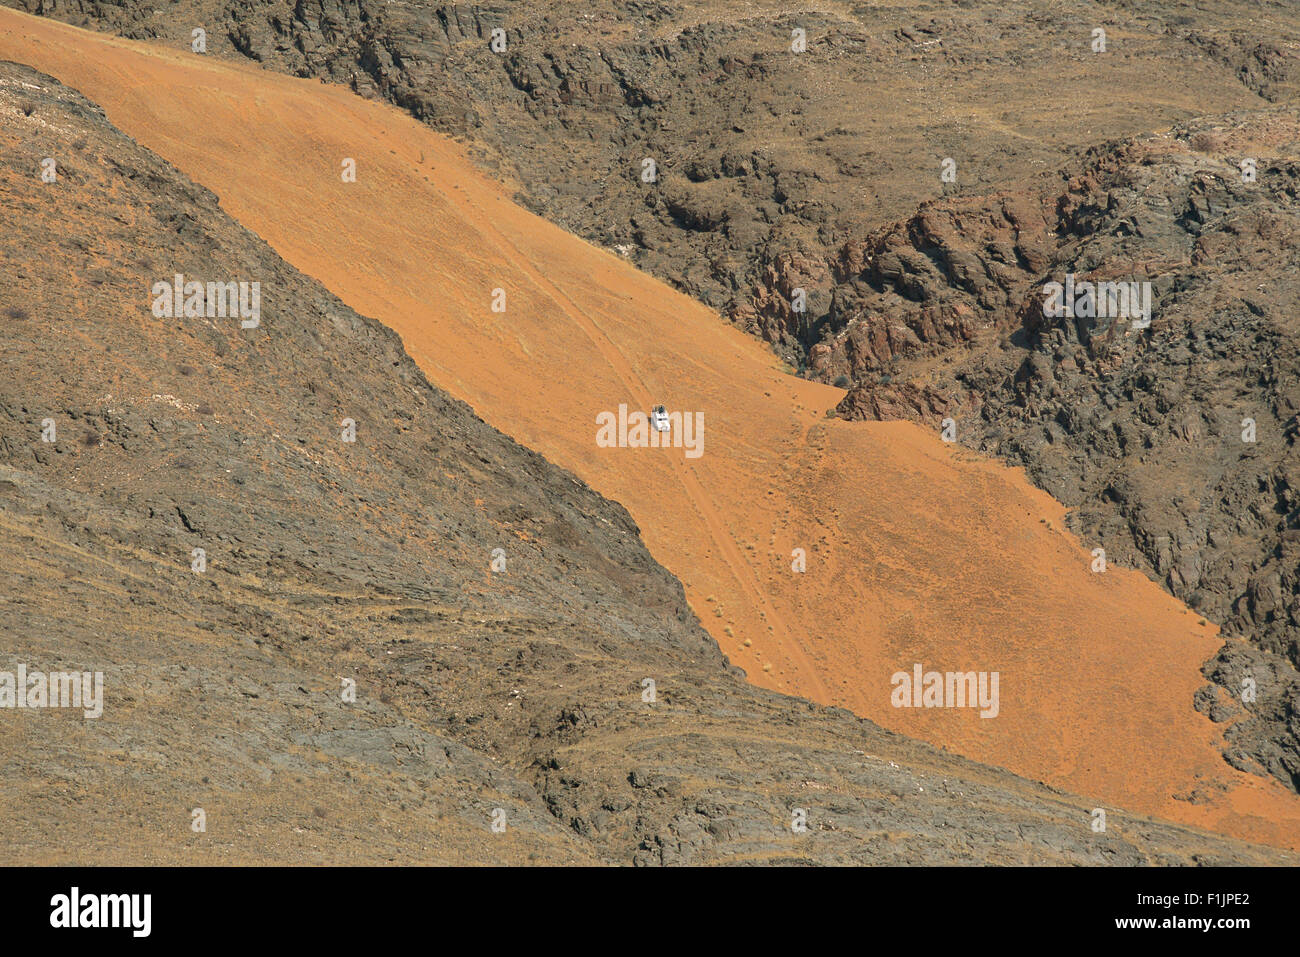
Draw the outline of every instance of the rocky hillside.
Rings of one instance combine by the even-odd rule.
[[[1218,720],[1231,720],[1229,761],[1295,785],[1300,772],[1295,472],[1295,325],[1288,320],[1292,105],[1300,85],[1300,15],[1288,4],[1111,3],[907,4],[884,9],[833,3],[806,10],[773,4],[619,2],[473,5],[191,0],[163,8],[134,0],[9,0],[32,12],[186,47],[202,26],[208,55],[252,58],[275,70],[350,84],[361,95],[387,98],[439,129],[468,139],[482,164],[517,187],[520,202],[689,292],[765,339],[805,374],[854,388],[839,410],[848,417],[958,419],[958,440],[1025,465],[1032,479],[1077,511],[1074,526],[1120,563],[1139,567],[1238,638],[1206,670],[1225,690],[1203,692],[1199,705]],[[1158,317],[1141,336],[1042,319],[1036,288],[1068,271],[1153,282]],[[1240,160],[1261,157],[1257,183],[1241,183]],[[1239,703],[1244,678],[1256,680],[1259,701]],[[1239,441],[1245,418],[1255,420],[1256,442]],[[1175,126],[1173,138],[1134,139]]]
[[[6,335],[0,351],[0,568],[10,585],[0,611],[7,642],[0,669],[103,671],[102,717],[50,710],[0,711],[0,813],[16,859],[31,862],[475,862],[1156,863],[1290,861],[1286,856],[1114,812],[1104,834],[1091,831],[1091,804],[890,734],[850,715],[750,687],[686,610],[679,584],[648,556],[624,510],[488,427],[425,380],[391,332],[349,310],[219,210],[216,198],[120,134],[86,99],[25,66],[0,64],[0,202],[12,215],[0,239]],[[180,274],[193,282],[259,282],[260,308],[237,315],[170,315],[156,286]],[[791,830],[796,807],[807,810],[807,832]]]
[[[616,0],[458,4],[372,0],[187,0],[162,6],[146,0],[4,0],[26,11],[190,48],[194,29],[203,29],[207,55],[248,57],[279,71],[349,84],[362,95],[386,98],[434,126],[472,142],[483,165],[517,186],[519,201],[576,234],[621,253],[763,337],[800,369],[831,313],[829,264],[842,244],[910,214],[928,198],[1007,187],[1038,170],[1058,168],[1092,143],[1167,126],[1201,112],[1251,108],[1290,99],[1300,87],[1300,15],[1291,4],[1236,1],[1196,7],[1181,2],[1093,4],[1084,0],[1023,0],[1011,3],[797,4],[719,0],[710,4]],[[792,295],[807,291],[806,312],[791,310]]]
[[[845,375],[856,383],[839,407],[846,417],[955,420],[959,441],[1023,464],[1034,481],[1074,509],[1074,528],[1124,565],[1140,568],[1236,638],[1206,670],[1228,693],[1203,692],[1199,705],[1219,721],[1242,717],[1228,732],[1231,764],[1272,774],[1293,786],[1300,781],[1300,452],[1300,320],[1296,320],[1300,113],[1279,109],[1196,120],[1161,134],[1099,146],[1061,173],[1043,177],[1024,190],[926,204],[915,216],[841,249],[825,338],[811,350],[813,369],[821,376]],[[1149,283],[1151,300],[1150,328],[1115,316],[1045,316],[1047,283],[1064,283],[1069,273],[1078,281]],[[1259,700],[1241,703],[1242,681],[1255,680]]]

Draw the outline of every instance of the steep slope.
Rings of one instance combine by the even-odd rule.
[[[955,417],[961,442],[1023,463],[1034,481],[1075,510],[1070,525],[1125,565],[1137,566],[1236,638],[1206,670],[1227,692],[1206,687],[1197,700],[1217,720],[1244,717],[1229,730],[1230,761],[1300,782],[1300,576],[1300,324],[1292,309],[1298,294],[1300,113],[1281,108],[1250,114],[1203,118],[1163,134],[1098,147],[1077,163],[1017,191],[928,204],[912,217],[844,248],[837,264],[833,321],[813,357],[821,376],[847,372],[858,382],[838,408],[851,418],[911,418],[937,427],[942,417]],[[1083,281],[1147,283],[1151,313],[1147,330],[1109,316],[1044,316],[1045,288],[1070,274]],[[1253,680],[1258,700],[1239,703],[1246,678]]]
[[[1196,5],[1170,0],[1143,3],[1042,0],[958,4],[920,0],[886,4],[760,0],[554,0],[463,4],[424,0],[183,0],[161,6],[148,0],[4,0],[17,8],[189,49],[194,28],[203,28],[209,54],[251,60],[294,76],[318,76],[395,104],[443,132],[465,136],[474,144],[477,161],[513,185],[528,208],[593,242],[623,252],[630,260],[774,343],[791,364],[801,364],[829,310],[826,265],[840,244],[912,212],[919,203],[940,195],[1001,188],[1036,170],[1058,167],[1092,142],[1168,126],[1203,111],[1246,109],[1294,97],[1300,89],[1300,13],[1284,0],[1230,0]],[[789,292],[799,286],[810,291],[807,314],[792,313]],[[654,159],[658,177],[652,189],[639,178],[646,158]],[[940,178],[945,158],[955,162],[955,182]],[[1105,31],[1105,49],[1095,49],[1094,30]],[[795,53],[795,30],[802,30],[805,48]]]
[[[0,62],[0,266],[5,276],[0,371],[0,625],[7,637],[0,667],[104,672],[103,714],[0,709],[0,810],[11,860],[32,863],[769,863],[1295,863],[1294,857],[1111,810],[1104,834],[1091,829],[1093,799],[1071,797],[883,731],[868,721],[750,686],[731,668],[685,607],[680,587],[646,552],[624,510],[487,426],[424,379],[390,331],[352,311],[220,211],[215,197],[115,130],[95,105],[32,69]],[[154,316],[152,285],[179,272],[196,280],[262,283],[259,323],[244,329],[238,316]],[[807,832],[791,830],[794,808],[807,810]],[[342,418],[356,421],[356,442],[343,442]],[[44,158],[56,159],[57,180],[41,179]],[[355,703],[341,696],[342,678],[356,681]],[[504,548],[505,568],[491,569],[492,549]],[[644,678],[656,680],[655,701],[644,700]],[[506,830],[490,828],[499,807]]]
[[[766,339],[810,377],[855,388],[839,409],[850,418],[961,419],[958,441],[1025,466],[1031,480],[1074,509],[1071,526],[1122,564],[1139,568],[1235,638],[1208,665],[1196,705],[1229,727],[1225,753],[1233,764],[1300,787],[1300,576],[1296,575],[1295,439],[1297,326],[1286,319],[1291,299],[1296,92],[1300,91],[1300,14],[1292,3],[1072,2],[846,4],[556,2],[491,4],[186,0],[163,8],[137,0],[7,0],[21,9],[186,48],[196,23],[207,29],[208,51],[294,74],[330,78],[471,141],[475,162],[509,183],[528,207],[635,262]],[[1139,348],[1097,350],[1087,330],[1039,328],[1023,316],[1028,289],[1078,264],[1099,275],[1140,274],[1155,282],[1163,316]],[[1254,418],[1262,438],[1245,452],[1219,439],[1239,434],[1243,418]],[[1245,155],[1261,159],[1259,186],[1236,181]],[[1244,709],[1235,703],[1248,677],[1260,695]],[[1166,323],[1167,316],[1212,316],[1211,323]],[[656,162],[656,183],[639,179],[646,158]],[[793,30],[806,31],[807,50],[791,50]]]
[[[692,301],[512,206],[451,144],[407,117],[338,89],[88,34],[8,12],[0,20],[0,55],[33,60],[103,102],[114,122],[221,195],[223,205],[297,266],[399,332],[412,356],[431,377],[494,423],[627,506],[655,555],[684,581],[688,598],[727,653],[760,683],[851,708],[891,728],[1109,803],[1283,845],[1295,842],[1300,806],[1281,786],[1233,770],[1221,761],[1216,727],[1191,709],[1201,664],[1219,645],[1211,629],[1137,573],[1119,568],[1093,575],[1087,550],[1063,530],[1063,509],[1015,474],[956,451],[911,425],[846,423],[824,417],[843,392],[780,375],[768,351]],[[940,670],[998,671],[1003,677],[1000,714],[985,720],[969,709],[894,708],[890,676],[916,663]],[[596,416],[625,404],[644,410],[656,402],[705,416],[704,455],[689,459],[683,449],[603,448],[597,444]],[[357,161],[357,183],[341,181],[343,158]],[[807,571],[790,570],[796,547],[807,551]],[[506,312],[491,312],[496,289],[506,291]]]

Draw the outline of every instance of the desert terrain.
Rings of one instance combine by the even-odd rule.
[[[1168,448],[1122,467],[1141,506],[1104,511],[1103,447],[1025,441],[1067,402],[1071,379],[1024,386],[1001,333],[1021,321],[1046,351],[1063,343],[1024,317],[1036,277],[1074,262],[1044,225],[1062,190],[1049,168],[1037,192],[1002,193],[1010,174],[907,217],[926,192],[890,191],[868,240],[850,240],[851,223],[820,236],[829,266],[807,283],[829,297],[813,335],[778,301],[801,277],[785,274],[745,302],[716,298],[712,284],[754,284],[756,256],[732,241],[737,271],[692,285],[692,256],[718,257],[708,236],[662,237],[634,254],[535,197],[542,175],[491,121],[448,129],[389,88],[289,77],[240,60],[248,51],[193,53],[178,26],[130,41],[0,9],[0,59],[10,62],[0,102],[8,144],[5,321],[25,333],[6,348],[6,517],[16,653],[115,663],[117,686],[137,689],[105,725],[11,725],[6,809],[36,860],[67,860],[48,835],[85,826],[83,807],[116,809],[90,829],[124,862],[335,860],[482,862],[1162,863],[1284,861],[1300,846],[1300,798],[1289,783],[1287,626],[1279,618],[1271,644],[1243,635],[1258,607],[1286,592],[1240,565],[1205,587],[1225,601],[1250,578],[1250,615],[1212,615],[1179,558],[1124,545],[1116,513],[1155,533],[1189,510],[1178,502],[1152,518],[1176,460],[1187,473],[1203,460]],[[264,316],[257,330],[159,320],[148,311],[154,281],[211,272],[262,277]],[[890,676],[914,668],[999,673],[998,710],[895,707]],[[1078,197],[1152,168],[1170,192],[1200,151],[1140,138],[1149,118],[1131,124],[1123,165],[1102,158],[1064,183]],[[661,405],[701,422],[698,449],[603,447],[599,417]],[[671,222],[690,221],[672,176],[651,184],[610,162],[588,174],[604,201],[666,203]],[[1010,208],[1020,272],[964,285],[952,265],[997,247]],[[1244,539],[1279,536],[1272,567],[1286,573],[1288,517],[1209,534],[1217,548],[1250,554]],[[195,841],[184,806],[206,790],[229,823],[221,843]],[[1288,489],[1287,406],[1275,403],[1260,451]],[[161,557],[215,537],[225,555],[205,582]],[[80,425],[55,451],[37,445],[38,422],[56,406]],[[1144,353],[1082,335],[1072,369]],[[800,800],[822,808],[815,847],[801,846],[785,819]],[[1223,111],[1254,108],[1252,96],[1216,72],[1205,96]],[[1289,117],[1241,119],[1253,138],[1289,150]],[[371,691],[360,720],[330,689],[351,668]],[[1268,679],[1261,714],[1234,704],[1231,691],[1251,669]],[[1290,366],[1262,375],[1258,401],[1290,393]],[[1244,481],[1260,468],[1234,461],[1200,481]],[[1026,145],[1021,161],[1069,167],[1069,157]],[[501,804],[521,827],[496,835],[483,822]],[[1231,196],[1205,204],[1237,236]],[[1171,123],[1195,106],[1174,94],[1158,107]],[[366,848],[380,805],[394,836]],[[41,183],[40,159],[60,156],[61,181]],[[1289,96],[1285,71],[1271,70],[1264,94]],[[44,788],[54,754],[65,764],[59,793]],[[658,674],[663,704],[642,700],[645,676]],[[335,442],[342,419],[358,424],[354,448]],[[1088,827],[1094,807],[1114,815],[1105,835]],[[69,594],[41,601],[39,582],[52,579]],[[940,437],[943,416],[957,415],[958,443]],[[1235,340],[1216,354],[1230,370],[1242,352]],[[120,838],[123,813],[141,833]]]
[[[167,48],[109,39],[5,12],[0,57],[33,62],[102,105],[112,123],[218,196],[224,211],[264,238],[279,255],[356,309],[394,329],[423,373],[494,426],[627,507],[654,558],[683,582],[687,600],[723,651],[759,685],[845,708],[901,733],[1110,805],[1276,846],[1293,847],[1300,804],[1280,784],[1233,769],[1219,756],[1219,729],[1191,706],[1204,661],[1219,647],[1215,629],[1138,573],[1113,565],[1102,575],[1091,572],[1089,546],[1064,529],[1064,509],[1016,473],[941,442],[937,434],[906,423],[847,422],[827,416],[844,392],[783,374],[773,354],[705,307],[513,205],[503,188],[476,170],[462,148],[392,108],[317,82],[285,78]],[[969,711],[892,708],[890,675],[918,663],[944,670],[989,670],[1002,675],[1002,705],[992,721]],[[657,403],[704,415],[704,454],[692,460],[680,449],[599,448],[595,416],[624,404],[643,410]],[[337,172],[344,157],[356,160],[357,183],[343,182]],[[796,548],[807,551],[806,572],[791,571]],[[490,309],[496,289],[505,290],[505,312]]]

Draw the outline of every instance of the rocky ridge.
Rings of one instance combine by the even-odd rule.
[[[1089,803],[905,739],[845,713],[753,688],[725,660],[685,606],[680,585],[649,557],[624,510],[490,428],[426,381],[389,330],[354,313],[220,211],[216,198],[119,133],[89,101],[30,68],[0,64],[0,203],[13,214],[0,238],[6,339],[0,350],[0,563],[11,586],[0,606],[6,667],[103,671],[107,696],[100,719],[64,712],[5,711],[0,812],[16,861],[100,863],[764,863],[1282,863],[1290,856],[1115,812],[1105,833],[1091,831]],[[261,282],[261,312],[250,329],[236,316],[156,316],[154,285],[179,273],[197,280]],[[808,809],[808,831],[790,828],[794,808]],[[56,159],[57,180],[41,181],[44,158]]]

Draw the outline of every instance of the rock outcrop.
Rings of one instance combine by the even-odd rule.
[[[103,716],[0,710],[0,813],[15,860],[89,863],[634,863],[1201,863],[1286,862],[1291,856],[1116,812],[1102,835],[1091,830],[1089,803],[880,730],[866,720],[749,686],[689,613],[679,584],[649,557],[624,509],[489,427],[425,380],[392,332],[350,310],[222,212],[215,197],[118,132],[91,102],[30,68],[0,63],[0,199],[15,215],[0,235],[5,330],[0,358],[0,569],[7,583],[0,666],[103,672]],[[159,315],[157,288],[179,273],[193,281],[260,282],[258,316]],[[41,180],[45,157],[56,158],[57,180]],[[791,829],[796,807],[807,811],[807,831]]]

